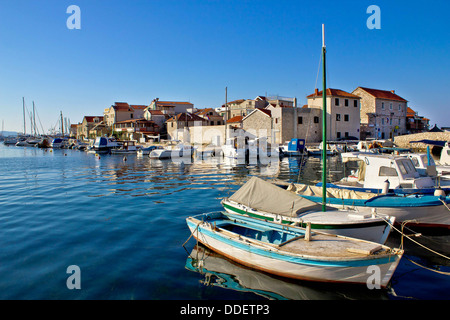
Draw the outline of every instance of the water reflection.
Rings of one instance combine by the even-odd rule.
[[[216,253],[201,245],[196,245],[190,254],[186,261],[186,269],[199,273],[202,278],[201,283],[207,286],[215,286],[236,291],[251,292],[255,294],[269,299],[278,300],[333,300],[348,299],[352,300],[371,299],[388,299],[388,295],[386,290],[370,290],[366,287],[347,285],[311,283],[281,278],[264,273],[242,266]]]

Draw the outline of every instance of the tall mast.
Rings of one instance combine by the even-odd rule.
[[[323,23],[322,25],[322,35],[323,43],[322,48],[323,70],[323,92],[322,96],[323,98],[322,127],[322,211],[325,212],[326,210],[326,187],[327,161],[327,115],[326,92],[326,57],[325,34],[325,28]]]
[[[64,138],[64,127],[63,116],[62,111],[60,111],[61,117],[61,133]]]
[[[23,113],[24,129],[24,135],[26,135],[26,124],[25,120],[26,122],[25,117],[25,107],[24,96],[23,99]]]
[[[34,132],[34,136],[36,136],[36,128],[35,113],[35,105],[33,100],[33,124]]]

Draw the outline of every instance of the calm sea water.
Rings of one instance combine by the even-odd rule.
[[[162,299],[166,300],[261,299],[450,299],[450,277],[416,266],[410,259],[433,270],[450,272],[449,262],[430,255],[418,253],[413,249],[407,251],[392,279],[392,287],[387,290],[370,290],[366,288],[292,281],[274,277],[242,267],[201,247],[197,250],[193,240],[182,246],[190,235],[185,220],[188,216],[221,209],[220,199],[233,193],[252,175],[289,181],[312,181],[320,179],[320,159],[309,158],[300,171],[298,160],[290,159],[268,165],[239,164],[221,159],[215,159],[189,164],[152,160],[147,157],[128,156],[125,162],[121,156],[104,155],[98,160],[94,155],[74,150],[51,150],[0,146],[0,299]],[[66,283],[71,274],[67,273],[67,267],[77,265],[81,272],[81,289],[69,290]],[[345,172],[337,157],[328,162],[332,179],[340,178]],[[199,268],[196,258],[205,256],[204,265]],[[400,239],[393,237],[390,241],[395,244]]]

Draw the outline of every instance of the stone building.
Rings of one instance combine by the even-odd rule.
[[[246,116],[256,109],[262,109],[268,107],[269,105],[283,107],[294,107],[295,103],[295,98],[289,98],[277,96],[273,97],[258,96],[254,99],[241,99],[228,102],[226,106],[222,104],[221,108],[215,110],[226,119],[230,119],[234,117],[239,116],[245,117]]]
[[[134,119],[138,119],[143,118],[146,105],[131,105],[125,102],[116,102],[108,108],[105,109],[103,113],[104,117],[104,124],[108,127],[110,127],[112,132],[115,123],[128,120]]]
[[[360,138],[360,97],[354,94],[338,89],[327,88],[326,92],[327,116],[327,140],[335,140],[347,137],[353,137]],[[323,91],[319,92],[316,88],[314,93],[307,96],[308,108],[313,109],[318,109],[322,110],[323,106]]]
[[[361,87],[357,87],[352,93],[357,96],[361,97],[361,110],[360,114],[361,122],[361,139],[371,138],[386,139],[392,138],[399,135],[405,134],[407,130],[406,128],[407,100],[397,95],[394,90],[390,91]]]
[[[165,101],[161,101],[157,98],[153,100],[149,106],[147,106],[145,110],[159,110],[164,114],[172,116],[182,113],[193,113],[194,111],[194,106],[192,103],[188,102]]]
[[[250,136],[254,135],[258,137],[267,137],[268,141],[273,144],[283,144],[289,141],[293,138],[299,138],[304,139],[308,142],[319,142],[321,138],[322,127],[321,114],[320,109],[308,108],[286,107],[274,106],[271,105],[264,109],[256,109],[248,115],[242,119],[242,127]]]
[[[195,114],[208,121],[208,125],[223,125],[225,124],[223,116],[220,115],[217,111],[212,108],[206,108],[204,109],[198,110]]]
[[[208,121],[202,118],[195,114],[191,113],[180,113],[167,120],[166,124],[167,126],[167,138],[173,140],[179,140],[187,143],[190,142],[190,128],[192,127],[208,126]]]
[[[82,123],[78,125],[77,130],[77,138],[80,139],[86,139],[91,138],[93,134],[91,131],[93,128],[100,124],[104,121],[104,117],[102,116],[85,116],[84,115]],[[97,136],[95,135],[95,133],[93,137]]]

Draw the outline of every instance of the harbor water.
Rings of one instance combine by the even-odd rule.
[[[408,246],[388,289],[370,289],[364,286],[347,286],[282,279],[243,267],[196,245],[193,238],[183,245],[190,235],[185,219],[192,215],[221,210],[220,199],[230,195],[252,176],[287,181],[313,182],[321,178],[320,158],[307,158],[302,165],[294,158],[268,164],[248,163],[239,164],[231,160],[215,158],[187,163],[168,160],[158,160],[130,155],[124,161],[123,156],[103,155],[99,158],[92,154],[75,150],[59,150],[0,146],[0,299],[98,299],[201,300],[328,299],[362,299],[407,300],[450,299],[450,262],[422,250],[415,250],[414,245]],[[328,163],[330,179],[337,180],[347,173],[338,157],[331,157]],[[70,266],[78,267],[80,288],[70,289],[68,285],[72,274]],[[393,233],[387,245],[398,245],[401,239]]]

